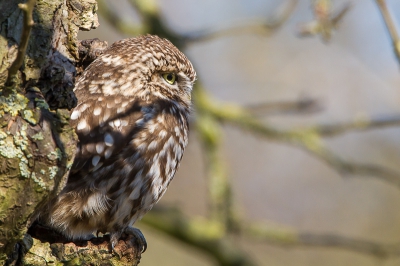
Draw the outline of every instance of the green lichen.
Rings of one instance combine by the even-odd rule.
[[[27,129],[27,125],[23,123],[19,131],[15,133],[14,137],[14,144],[18,147],[23,151],[27,151],[29,144],[26,131]]]
[[[43,132],[38,132],[38,133],[32,136],[31,138],[36,141],[39,140],[43,140],[44,138],[43,134],[41,133]]]
[[[31,176],[31,172],[29,166],[28,158],[31,158],[32,156],[28,151],[29,144],[26,131],[27,129],[27,125],[23,124],[20,129],[13,137],[13,142],[10,138],[7,142],[7,138],[10,133],[0,132],[0,155],[8,159],[17,158],[19,159],[19,165],[20,175],[25,178],[29,178]]]
[[[7,97],[1,96],[0,99],[0,117],[3,117],[5,113],[8,113],[12,115],[12,116],[16,116],[20,111],[25,109],[29,100],[24,96],[20,94],[11,94],[11,95]]]
[[[29,178],[31,175],[31,171],[29,170],[28,161],[25,157],[22,157],[20,160],[19,165],[20,173],[22,177]]]
[[[7,135],[5,132],[1,131],[0,132],[0,140],[4,139],[8,136]]]
[[[35,176],[37,175],[33,172],[32,171],[31,178],[34,182],[40,186],[40,188],[46,189],[46,184],[40,176]]]
[[[28,145],[26,134],[25,130],[22,129],[21,131],[16,133],[16,134],[13,138],[14,142],[5,140],[7,136],[7,134],[3,132],[0,133],[1,137],[0,146],[0,155],[6,158],[20,158],[22,162],[27,164],[29,162],[28,161],[23,152],[23,151],[27,149]]]
[[[35,104],[37,108],[49,110],[49,106],[45,100],[44,99],[36,98],[35,99]]]
[[[69,171],[71,169],[73,164],[73,160],[71,160],[71,161],[67,163],[66,167]]]
[[[50,152],[47,156],[50,160],[61,160],[63,156],[61,150],[58,148],[56,148],[55,151]]]
[[[46,171],[43,169],[41,169],[40,172],[43,176],[44,175],[46,174]]]
[[[30,123],[34,125],[38,124],[37,123],[36,119],[35,119],[32,111],[30,110],[24,110],[23,113],[23,118]]]
[[[56,176],[59,169],[57,166],[51,166],[53,167],[49,167],[49,177],[51,180]]]
[[[6,158],[19,158],[23,156],[21,150],[16,147],[13,142],[9,141],[0,141],[0,155]]]
[[[57,261],[57,258],[52,254],[52,250],[50,247],[50,243],[46,242],[41,242],[41,241],[34,238],[33,239],[33,243],[31,248],[24,258],[23,264],[26,265],[59,265],[66,265]]]

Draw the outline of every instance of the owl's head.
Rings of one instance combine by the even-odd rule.
[[[113,44],[87,68],[79,81],[81,87],[86,87],[91,94],[116,95],[142,97],[144,100],[156,97],[177,102],[188,107],[191,102],[191,93],[196,76],[193,66],[186,56],[181,52],[169,41],[153,35],[147,35],[134,38],[124,39]]]

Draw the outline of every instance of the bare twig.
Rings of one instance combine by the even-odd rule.
[[[240,34],[246,34],[253,33],[261,35],[265,35],[270,33],[274,30],[280,27],[290,16],[293,12],[297,4],[298,0],[290,0],[283,3],[280,9],[275,14],[272,18],[266,21],[260,21],[253,23],[242,23],[236,26],[229,25],[229,27],[215,30],[202,30],[197,32],[187,33],[182,36],[186,42],[194,42],[205,41],[226,36],[232,36]]]
[[[344,17],[350,9],[352,6],[351,2],[348,2],[334,15],[333,14],[332,20],[332,24],[334,28],[337,28],[339,23],[341,22]]]
[[[376,0],[377,3],[382,15],[385,22],[387,28],[390,34],[393,44],[396,56],[399,61],[400,61],[400,41],[398,32],[392,15],[391,15],[389,10],[387,6],[386,0]]]
[[[228,236],[224,234],[220,227],[221,225],[208,220],[183,216],[178,210],[163,206],[163,207],[158,206],[143,218],[142,222],[147,225],[191,245],[207,252],[220,262],[245,261],[250,262],[246,256],[240,250],[226,242]],[[396,257],[400,256],[400,244],[386,244],[363,239],[347,237],[335,234],[324,234],[308,232],[300,232],[292,228],[279,225],[273,225],[269,223],[250,223],[243,222],[240,229],[241,235],[246,238],[260,240],[275,245],[279,245],[285,247],[333,247],[383,258]],[[220,264],[223,265],[249,265],[247,264]]]
[[[4,96],[7,96],[15,90],[15,88],[13,88],[17,82],[16,81],[18,69],[20,68],[23,62],[25,55],[30,35],[31,29],[34,24],[33,17],[33,11],[36,1],[37,0],[28,0],[27,3],[18,5],[20,9],[24,12],[24,17],[23,28],[20,43],[19,45],[16,59],[13,62],[8,71],[7,79],[5,85],[6,85],[6,89],[3,93]]]
[[[344,17],[351,8],[351,4],[347,3],[335,14],[333,14],[332,9],[332,0],[314,0],[312,6],[313,11],[314,15],[314,19],[310,22],[299,24],[298,31],[301,36],[310,36],[320,34],[324,42],[330,41],[333,30],[338,28],[338,24]]]
[[[316,247],[333,247],[383,258],[396,257],[400,256],[400,244],[387,244],[361,239],[347,237],[334,234],[321,234],[306,232],[298,232],[295,230],[288,228],[284,228],[281,226],[267,226],[264,224],[250,224],[244,230],[245,236],[267,242],[272,244],[293,247],[303,247],[307,246]]]
[[[211,220],[219,223],[222,225],[221,230],[224,232],[229,232],[236,229],[236,225],[235,216],[233,212],[232,194],[232,190],[227,171],[219,151],[222,143],[222,134],[219,122],[209,115],[210,114],[198,112],[196,120],[196,127],[203,149],[206,161],[206,167],[208,182],[209,202],[210,216]]]
[[[144,216],[142,221],[146,224],[183,242],[191,245],[210,254],[221,265],[229,265],[246,266],[255,265],[255,263],[242,251],[234,245],[226,238],[221,229],[220,224],[203,219],[189,219],[183,216],[179,211],[172,209],[168,209],[160,210],[160,208],[156,208]]]
[[[128,23],[122,20],[120,16],[112,9],[108,7],[104,0],[97,0],[97,1],[99,8],[99,14],[105,19],[116,29],[121,33],[125,35],[132,36],[133,36],[144,33],[145,31],[141,25],[134,25],[130,23]]]
[[[376,0],[377,3],[385,22],[388,30],[394,42],[399,40],[399,36],[397,32],[396,26],[394,21],[387,6],[386,0]]]
[[[345,161],[333,153],[328,149],[324,145],[319,131],[314,127],[303,129],[283,131],[262,123],[244,109],[236,105],[230,104],[224,104],[218,103],[208,96],[198,82],[195,91],[196,106],[204,112],[207,112],[222,122],[231,124],[238,127],[249,131],[271,140],[293,145],[301,148],[325,162],[338,172],[345,175],[355,175],[370,176],[389,183],[395,185],[400,188],[400,173],[380,166],[367,164],[361,164]],[[348,130],[357,128],[355,124],[347,127]]]
[[[279,101],[267,103],[255,104],[246,105],[245,108],[254,115],[258,116],[279,114],[277,115],[288,114],[308,114],[317,112],[322,110],[322,107],[318,101],[314,99],[307,97],[302,97],[295,101]]]
[[[324,137],[333,137],[345,133],[349,131],[356,131],[378,129],[382,129],[386,127],[400,126],[400,115],[395,115],[397,116],[384,117],[372,119],[363,118],[355,119],[354,121],[346,123],[338,123],[326,125],[320,125],[312,127],[315,132],[320,135]]]
[[[296,244],[303,245],[319,247],[332,247],[341,248],[371,255],[383,258],[394,257],[400,256],[400,244],[389,244],[379,243],[371,241],[361,239],[357,239],[341,236],[330,234],[324,234],[300,233],[298,236],[298,243]]]
[[[134,35],[145,33],[156,34],[167,38],[180,48],[188,43],[208,40],[225,36],[230,35],[254,33],[265,35],[278,28],[289,18],[297,4],[298,0],[288,0],[283,4],[281,9],[271,20],[252,23],[243,24],[236,26],[231,26],[217,30],[204,30],[185,34],[178,36],[172,29],[168,28],[160,21],[159,10],[155,7],[153,2],[151,1],[130,0],[129,3],[136,9],[137,9],[142,17],[143,21],[142,25],[138,26],[130,25],[122,21],[120,17],[111,9],[105,4],[104,0],[98,0],[100,14],[112,25],[123,34]]]

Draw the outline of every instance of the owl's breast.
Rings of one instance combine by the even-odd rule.
[[[143,216],[161,197],[165,192],[175,173],[178,168],[184,152],[188,139],[188,124],[186,116],[182,114],[175,108],[171,108],[157,113],[152,116],[143,116],[143,120],[139,121],[140,126],[140,130],[136,130],[131,139],[119,154],[117,159],[114,164],[114,170],[111,175],[108,171],[108,187],[106,192],[111,200],[112,204],[111,216],[129,218],[131,223]]]

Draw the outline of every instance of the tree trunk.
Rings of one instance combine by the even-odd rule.
[[[23,11],[17,6],[24,1],[16,0],[0,0],[0,88],[1,92],[0,97],[0,265],[42,265],[59,262],[77,265],[97,264],[112,265],[137,265],[140,255],[135,247],[124,242],[119,244],[120,252],[111,252],[106,237],[83,243],[48,242],[33,238],[26,232],[35,218],[35,214],[47,201],[52,199],[65,185],[74,157],[77,138],[74,131],[69,124],[69,109],[73,108],[77,103],[73,90],[76,76],[82,70],[76,67],[79,62],[79,45],[77,34],[79,30],[89,30],[98,26],[97,15],[97,4],[95,0],[37,0],[33,13],[34,24],[26,51],[26,55],[17,75],[13,93],[6,95],[8,69],[16,57],[23,27]]]

